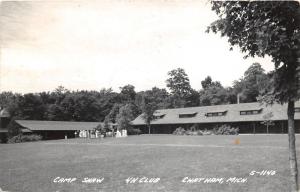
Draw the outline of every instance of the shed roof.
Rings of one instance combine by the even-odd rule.
[[[28,120],[16,120],[17,123],[23,127],[33,131],[62,131],[66,130],[70,131],[83,130],[91,130],[95,128],[100,124],[103,125],[103,123],[101,122],[81,122],[61,121],[48,121]]]
[[[28,133],[33,131],[28,130],[30,129],[25,128],[21,129],[22,134],[23,133]],[[8,129],[0,129],[0,133],[8,133]]]
[[[166,109],[157,110],[156,114],[157,113],[161,113],[166,115],[163,118],[154,120],[150,124],[180,124],[203,123],[220,123],[239,122],[260,121],[264,120],[263,116],[271,112],[274,114],[271,120],[287,120],[287,105],[275,104],[266,106],[256,102],[254,103],[242,103],[238,104],[218,105],[211,106],[193,107],[186,108]],[[209,117],[204,115],[209,112],[216,111],[220,112],[223,111],[227,111],[224,116],[213,116]],[[141,115],[131,122],[134,125],[145,125],[145,121],[143,119]],[[256,110],[261,109],[261,112],[257,114],[245,115],[240,115],[240,111]],[[179,114],[190,114],[193,113],[197,113],[194,117],[184,118],[179,118]],[[300,114],[298,111],[295,115],[295,119],[300,120]],[[300,103],[299,101],[295,103],[295,107],[300,107]]]

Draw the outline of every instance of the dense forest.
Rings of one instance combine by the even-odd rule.
[[[244,76],[233,82],[233,87],[223,87],[219,81],[213,81],[209,75],[201,81],[202,89],[197,91],[191,87],[188,76],[183,69],[179,68],[168,72],[168,78],[166,81],[166,86],[169,90],[154,87],[150,90],[136,92],[134,85],[126,85],[120,88],[120,92],[115,92],[110,88],[104,88],[99,91],[90,91],[82,90],[72,91],[60,86],[51,92],[30,93],[24,94],[5,92],[0,92],[0,106],[7,109],[15,119],[45,120],[66,121],[100,121],[119,122],[119,123],[131,121],[145,110],[150,104],[153,109],[187,107],[202,106],[237,103],[237,96],[240,102],[256,102],[258,97],[266,92],[271,82],[272,72],[266,73],[259,63],[254,63],[245,71]]]

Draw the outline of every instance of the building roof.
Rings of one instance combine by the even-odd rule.
[[[238,104],[218,105],[211,106],[193,107],[186,108],[166,109],[157,110],[155,114],[166,114],[163,118],[153,120],[150,124],[181,124],[204,123],[218,123],[241,122],[262,121],[264,120],[263,116],[271,112],[274,116],[270,119],[275,121],[280,120],[287,120],[287,104],[282,105],[280,104],[274,104],[270,106],[262,105],[256,102],[257,103],[242,103]],[[134,125],[145,125],[145,121],[143,119],[141,115],[131,122]],[[241,115],[239,111],[248,111],[251,110],[257,110],[260,112],[257,114]],[[219,116],[206,116],[207,113],[214,112],[223,112],[226,111],[225,115]],[[179,114],[192,114],[197,113],[194,117],[179,118]],[[300,113],[296,111],[295,115],[295,119],[300,120]],[[300,103],[299,101],[295,103],[295,107],[300,107]]]
[[[88,130],[92,130],[98,126],[99,124],[103,125],[103,123],[99,122],[81,122],[61,121],[47,121],[29,120],[16,120],[17,123],[23,127],[28,129],[32,131],[65,131]]]
[[[24,128],[22,129],[21,130],[22,133],[26,133],[33,132],[28,129]],[[8,129],[0,129],[0,133],[8,133]]]

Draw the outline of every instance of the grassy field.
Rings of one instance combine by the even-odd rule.
[[[218,191],[239,192],[244,191],[265,192],[282,192],[289,191],[288,139],[286,135],[250,135],[228,136],[184,136],[162,135],[143,135],[124,138],[111,138],[99,140],[95,139],[77,139],[46,141],[17,144],[0,144],[0,186],[2,190],[13,192],[42,192],[87,191],[91,192],[98,191],[193,191],[214,192]],[[131,177],[141,179],[140,181],[146,181],[141,177],[154,178],[160,178],[158,183],[139,183],[139,179],[134,183],[126,183],[126,179]],[[261,175],[257,173],[250,175],[253,170],[257,171],[270,170],[276,171],[275,175]],[[77,178],[73,182],[56,183],[57,177],[64,178]],[[98,183],[84,183],[85,178],[99,178]],[[300,137],[297,134],[297,152],[299,157]],[[185,183],[187,178],[194,179],[195,183]],[[218,183],[208,183],[215,181],[208,178],[218,178]],[[244,182],[232,179],[234,177],[244,179]],[[101,177],[105,179],[100,183]],[[241,143],[236,142],[237,138]],[[199,178],[207,179],[206,181]]]

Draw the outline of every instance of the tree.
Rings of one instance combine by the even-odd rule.
[[[115,123],[116,123],[117,119],[117,116],[121,107],[123,106],[123,104],[117,103],[115,103],[111,109],[109,113],[106,117],[107,118],[108,118],[110,122]]]
[[[142,110],[143,114],[142,117],[144,120],[148,128],[148,132],[150,135],[151,131],[151,122],[154,118],[154,113],[157,109],[158,108],[156,102],[150,97],[144,96],[143,99],[142,106]]]
[[[106,132],[105,128],[103,127],[105,126],[101,126],[103,125],[99,123],[95,129],[95,131],[101,132],[99,133],[101,134],[105,134]]]
[[[116,121],[118,125],[118,129],[121,130],[125,129],[127,130],[131,128],[131,124],[130,123],[135,117],[134,112],[134,108],[133,104],[127,104],[123,106],[119,109],[119,112],[116,118]]]
[[[200,95],[199,92],[193,89],[191,89],[190,94],[186,96],[185,101],[186,99],[185,106],[188,107],[195,107],[200,105],[200,101],[199,99]]]
[[[54,99],[55,99],[55,103],[57,103],[61,102],[64,98],[70,91],[64,87],[63,86],[59,86],[51,93],[53,94],[51,94]]]
[[[208,76],[201,82],[203,88],[199,93],[199,102],[200,106],[205,106],[216,105],[232,103],[232,89],[226,88],[223,87],[219,81],[212,81],[212,77]]]
[[[15,122],[15,118],[12,118],[9,123],[7,127],[8,131],[8,138],[13,138],[11,137],[17,136],[21,134],[22,134],[21,128],[20,125]]]
[[[38,94],[28,93],[29,94],[24,94],[20,99],[18,104],[19,112],[18,116],[23,119],[38,120],[43,120],[46,108],[39,95]]]
[[[187,96],[191,94],[191,90],[192,90],[188,77],[183,68],[178,68],[168,72],[169,78],[166,80],[167,86],[171,91],[172,94],[175,99],[175,107],[184,107],[186,103],[185,99],[186,99]]]
[[[162,89],[155,87],[154,86],[151,90],[147,90],[142,92],[140,92],[137,94],[136,101],[137,105],[141,106],[143,102],[143,98],[146,97],[151,98],[152,101],[156,103],[158,108],[161,109],[169,108],[170,106],[169,99],[168,101],[169,95],[169,94],[166,89]]]
[[[105,131],[106,132],[110,130],[113,132],[114,132],[113,128],[114,127],[109,125],[110,119],[109,121],[109,116],[106,116],[104,120],[104,126],[103,127]]]
[[[101,117],[100,121],[103,121],[104,117],[108,115],[115,104],[121,103],[121,101],[120,94],[119,94],[115,92],[110,88],[108,89],[101,89],[100,92],[96,92],[96,102],[97,102],[99,106],[99,110],[98,113],[100,113]]]
[[[238,46],[245,55],[245,58],[252,56],[262,56],[269,55],[274,63],[275,67],[275,71],[273,77],[273,86],[268,95],[272,95],[272,97],[281,103],[287,103],[288,107],[287,111],[288,119],[289,145],[289,158],[291,173],[291,191],[298,191],[298,174],[295,141],[294,106],[296,100],[300,99],[300,46],[299,42],[300,36],[300,3],[296,1],[228,1],[224,2],[218,1],[212,1],[212,10],[216,12],[219,18],[208,27],[208,31],[212,31],[215,33],[220,32],[222,36],[227,36],[232,50],[233,46]]]
[[[199,99],[200,101],[200,105],[203,106],[217,105],[224,104],[226,103],[226,99],[227,95],[226,89],[222,88],[224,87],[211,86],[210,88],[204,89],[200,91],[200,95]]]
[[[238,81],[234,81],[234,90],[235,94],[240,96],[240,100],[243,102],[257,102],[257,97],[261,94],[262,94],[268,89],[268,85],[270,81],[270,77],[266,74],[264,70],[259,63],[253,63],[245,72],[243,77],[239,80]]]
[[[274,124],[273,120],[272,119],[273,115],[274,116],[272,112],[268,113],[263,116],[264,121],[262,122],[261,123],[266,126],[267,130],[267,133],[269,133],[269,126],[273,126]]]
[[[22,112],[19,109],[19,102],[22,96],[19,94],[15,94],[11,92],[1,92],[0,95],[0,107],[7,109],[11,116],[20,116],[18,115]]]
[[[123,104],[124,103],[133,102],[135,99],[136,93],[134,89],[136,88],[132,85],[128,84],[129,85],[126,85],[122,87],[120,87],[121,93],[120,91],[120,96]]]
[[[207,76],[202,82],[201,80],[201,84],[203,89],[207,89],[212,86],[217,87],[222,87],[221,83],[218,81],[213,82],[211,77],[209,76]]]

